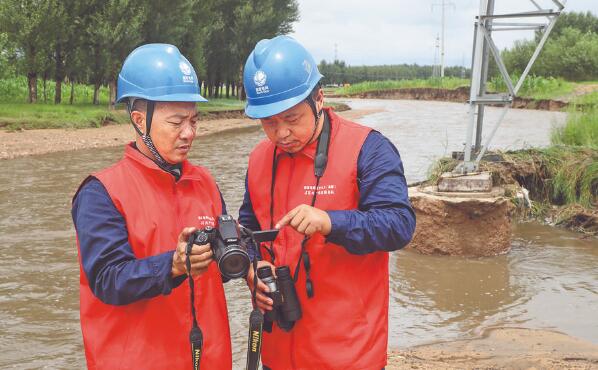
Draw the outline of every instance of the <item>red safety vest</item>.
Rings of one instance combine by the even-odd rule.
[[[272,333],[264,333],[262,360],[265,365],[275,370],[298,369],[380,369],[386,365],[388,326],[388,253],[378,252],[365,255],[350,254],[341,246],[326,242],[322,235],[318,234],[311,237],[306,247],[311,261],[311,276],[314,286],[314,298],[307,298],[305,283],[305,270],[301,265],[296,288],[302,308],[303,316],[290,332],[284,332],[274,325]],[[359,194],[357,183],[357,161],[362,146],[371,129],[346,120],[327,109],[330,118],[331,130],[328,164],[324,175],[320,181],[315,207],[325,210],[353,210],[358,208]],[[314,173],[314,158],[316,147],[315,141],[299,153],[292,155],[279,151],[274,196],[274,224],[295,207],[301,204],[310,204],[316,181]],[[260,143],[250,155],[248,173],[248,189],[253,208],[262,229],[270,228],[270,192],[274,145],[267,140]],[[288,265],[293,273],[299,257],[303,236],[289,227],[284,227],[274,244],[275,266]],[[263,248],[262,255],[266,260],[271,259]]]
[[[221,198],[216,184],[208,171],[184,161],[181,180],[175,182],[173,176],[165,172],[133,147],[128,145],[123,159],[114,165],[93,175],[101,181],[116,207],[125,219],[128,233],[128,240],[137,259],[163,253],[176,248],[179,233],[185,227],[192,226],[200,228],[213,225],[221,210]],[[115,306],[102,303],[91,291],[85,273],[81,267],[80,274],[80,316],[88,369],[192,369],[189,333],[192,324],[189,286],[186,281],[166,296],[162,295],[123,306]],[[232,365],[230,334],[222,279],[216,264],[212,263],[206,273],[195,279],[196,308],[199,324],[203,332],[204,342],[201,369],[231,369]]]

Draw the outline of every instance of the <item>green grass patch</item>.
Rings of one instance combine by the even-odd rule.
[[[109,111],[106,107],[91,105],[71,105],[63,104],[59,105],[47,104],[7,103],[0,103],[0,127],[8,130],[25,129],[66,128],[79,128],[98,127],[110,124],[118,124],[128,122],[128,116],[124,110]]]
[[[28,103],[28,86],[26,77],[22,76],[18,76],[10,79],[0,79],[0,95],[1,103]],[[74,87],[74,104],[89,104],[93,103],[94,88],[90,85],[78,84],[76,83]],[[46,84],[45,97],[44,95],[43,80],[38,77],[37,84],[37,99],[38,103],[53,103],[55,94],[55,82],[51,80],[47,80]],[[109,89],[105,86],[101,86],[99,92],[99,99],[100,105],[107,105],[109,100]],[[71,91],[71,85],[63,82],[61,90],[62,100],[63,104],[69,102]]]
[[[595,91],[590,93],[582,95],[579,96],[574,99],[573,98],[573,103],[577,105],[590,106],[594,106],[598,107],[598,91]]]
[[[548,148],[525,150],[507,153],[508,159],[516,161],[528,161],[537,169],[535,183],[537,187],[544,187],[544,189],[530,189],[536,194],[544,194],[545,199],[536,199],[558,205],[567,205],[578,204],[588,208],[594,207],[598,199],[598,150],[584,147],[561,145],[554,145]]]
[[[568,118],[565,126],[556,129],[552,132],[551,141],[555,144],[561,144],[573,146],[580,146],[598,149],[598,106],[594,106],[584,111],[578,111],[574,109],[569,110]]]
[[[198,103],[198,110],[201,112],[213,112],[235,110],[239,110],[244,109],[246,103],[235,98],[230,99],[222,98],[218,99],[209,99],[209,102]]]
[[[407,88],[432,88],[453,89],[464,86],[469,86],[470,81],[466,79],[447,77],[442,79],[423,79],[401,80],[369,81],[359,83],[349,86],[336,89],[334,93],[341,95],[351,95],[364,93],[372,91],[379,91],[400,89]]]
[[[524,81],[518,93],[518,96],[530,98],[538,100],[561,98],[574,92],[575,87],[575,83],[567,81],[561,78],[545,77],[530,75]],[[488,91],[507,92],[507,87],[501,76],[497,76],[489,80],[488,87]],[[519,76],[513,76],[512,80],[514,84],[518,81]]]

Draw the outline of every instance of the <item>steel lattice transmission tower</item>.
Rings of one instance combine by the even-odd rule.
[[[469,119],[467,130],[464,153],[464,161],[456,168],[456,172],[464,174],[477,171],[480,162],[497,130],[500,125],[535,61],[538,57],[545,43],[564,7],[566,0],[554,0],[546,1],[557,8],[553,9],[540,6],[539,0],[529,0],[532,10],[524,12],[505,14],[494,14],[495,0],[480,0],[480,12],[476,19],[474,27],[474,39],[471,84],[469,103]],[[537,46],[521,76],[517,82],[513,82],[501,57],[500,52],[492,37],[493,32],[519,31],[528,30],[539,32],[541,36]],[[509,91],[501,94],[488,94],[485,89],[488,77],[488,65],[491,54]],[[488,136],[483,146],[481,145],[485,106],[490,104],[504,106],[497,122]],[[535,22],[524,22],[520,19],[531,20]],[[472,157],[477,154],[476,159]]]

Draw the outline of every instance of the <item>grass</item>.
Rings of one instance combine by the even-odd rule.
[[[22,76],[8,79],[0,79],[0,95],[2,103],[26,103],[28,100],[28,86],[26,77]],[[94,87],[90,85],[75,84],[74,104],[91,104],[93,100]],[[43,81],[38,78],[37,85],[37,89],[38,103],[53,103],[55,92],[55,82],[49,79],[46,84],[46,100],[44,100],[43,85]],[[99,99],[100,105],[107,105],[109,100],[109,91],[107,87],[101,86],[99,92]],[[62,99],[63,103],[68,103],[70,98],[71,88],[71,84],[62,83]]]
[[[71,89],[70,84],[62,84],[62,104],[54,104],[55,82],[48,80],[46,86],[46,101],[44,101],[43,82],[38,79],[38,102],[34,104],[27,104],[28,94],[26,77],[20,76],[13,78],[0,80],[0,128],[10,130],[27,129],[100,127],[109,124],[120,124],[129,122],[124,105],[118,104],[115,110],[108,110],[109,92],[107,87],[101,87],[99,93],[99,105],[93,105],[93,86],[80,84],[75,84],[75,94],[74,104],[69,104]],[[244,102],[234,99],[212,99],[208,102],[198,104],[198,110],[203,113],[212,113],[216,112],[240,110],[244,108]]]
[[[469,81],[470,80],[450,77],[440,79],[424,79],[402,80],[369,81],[358,83],[350,86],[338,88],[333,92],[340,95],[350,95],[363,93],[373,91],[390,90],[406,88],[436,88],[453,89],[464,86],[469,86]]]
[[[590,93],[578,96],[573,101],[574,104],[581,105],[590,106],[594,106],[598,107],[598,91],[595,91]]]
[[[535,200],[558,205],[580,205],[587,208],[593,208],[598,200],[598,150],[591,148],[579,146],[559,145],[554,145],[544,149],[537,149],[525,150],[507,153],[508,160],[517,161],[528,161],[537,169],[536,178],[532,180],[537,189],[531,189],[536,196]],[[543,194],[543,199],[537,196]]]
[[[128,123],[128,118],[125,112],[121,110],[114,111],[110,111],[104,106],[97,106],[90,104],[86,105],[80,104],[75,105],[61,104],[60,105],[48,104],[6,103],[0,103],[0,128],[11,130],[24,129],[63,128],[77,128],[98,127],[109,124],[113,124]]]
[[[598,107],[594,106],[584,111],[578,111],[574,109],[570,109],[568,116],[566,125],[560,128],[556,128],[552,133],[551,139],[553,144],[557,144],[586,147],[598,149]]]
[[[561,78],[548,77],[548,78],[530,75],[524,81],[518,93],[518,96],[530,98],[538,100],[551,99],[557,99],[573,93],[576,84],[565,80]],[[507,87],[502,77],[498,76],[489,80],[488,89],[492,91],[505,92],[507,91]],[[520,76],[513,76],[512,79],[515,84]]]

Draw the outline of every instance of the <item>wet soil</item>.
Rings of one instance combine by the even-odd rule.
[[[404,369],[552,369],[562,368],[573,369],[598,369],[598,345],[568,336],[557,332],[516,328],[495,328],[487,330],[480,338],[467,340],[439,343],[415,347],[407,350],[396,351],[389,354],[387,369],[399,370]]]
[[[501,196],[482,198],[475,198],[466,193],[461,197],[449,197],[427,192],[423,189],[412,187],[409,191],[409,198],[418,218],[414,236],[407,248],[414,249],[423,254],[430,255],[441,255],[479,257],[500,255],[508,252],[511,247],[511,216],[514,206],[508,198]]]

